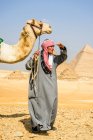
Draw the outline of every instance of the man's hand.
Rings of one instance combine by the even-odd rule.
[[[60,42],[56,43],[56,45],[60,48],[64,48],[64,45]]]

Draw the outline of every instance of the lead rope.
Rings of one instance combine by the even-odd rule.
[[[40,52],[40,40],[41,42],[40,38],[41,40],[40,36],[41,38],[42,26],[44,24],[41,24],[40,27],[41,28],[39,38],[38,45],[38,49]],[[39,67],[39,66],[40,54],[37,58],[36,71],[36,75],[37,75]],[[39,77],[38,78],[39,80]]]
[[[39,64],[39,62],[40,56],[38,56],[35,61],[34,68],[34,77],[32,78],[35,78],[38,72]],[[40,39],[42,28],[41,29],[39,38],[38,45],[38,50],[40,50]]]
[[[38,58],[35,58],[34,62],[32,67],[34,67],[30,69],[32,69],[31,72],[32,72],[31,75],[31,89],[35,90],[34,91],[35,96],[37,97],[37,93],[39,92],[39,78],[39,74],[37,75],[37,74],[39,71],[39,64],[40,60],[40,55],[36,57]],[[38,86],[36,86],[36,84],[35,80],[36,76],[37,76],[38,76],[38,77],[37,77],[38,83],[37,82]],[[39,38],[38,49],[39,51],[40,45],[40,35]]]
[[[38,55],[36,59],[35,57],[34,63],[32,67],[33,67],[33,71],[31,67],[31,70],[32,75],[31,78],[33,82],[36,77],[38,72],[39,63],[38,65],[39,61],[39,57]],[[40,35],[39,38],[38,49],[39,51],[40,45]]]
[[[37,72],[35,73],[38,73],[38,78],[37,76],[38,84],[37,82],[38,86],[38,88],[37,86],[38,90],[37,88],[38,94],[39,95],[39,69],[40,59],[40,55],[41,55],[40,53],[37,59]],[[41,29],[39,38],[38,47],[39,52],[40,50],[40,39],[42,38],[40,38],[42,30],[42,23],[41,25]]]
[[[34,62],[34,68],[32,72],[32,78],[31,76],[32,79],[32,83],[34,84],[34,88],[36,86],[34,82],[35,77],[36,78],[39,68],[39,62],[40,56],[37,56],[37,57]],[[40,50],[40,38],[42,30],[42,27],[41,29],[39,39],[38,46],[38,50]],[[39,85],[38,86],[38,91],[39,89]],[[38,81],[38,84],[40,82]],[[39,78],[38,76],[38,78],[39,81]],[[39,73],[38,75],[39,76]]]

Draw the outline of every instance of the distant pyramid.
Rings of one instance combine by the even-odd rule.
[[[27,75],[22,72],[23,71],[17,70],[10,73],[10,74],[5,77],[5,78],[9,79],[13,79],[11,80],[16,79],[20,80],[27,79]]]
[[[62,64],[58,66],[57,71],[57,76],[59,80],[65,79],[72,80],[79,78],[78,77],[75,72],[70,65],[71,64],[68,64],[66,62],[62,63]]]
[[[88,44],[86,45],[85,45],[83,49],[81,51],[88,53],[93,54],[93,48]]]
[[[89,45],[88,44],[84,46],[84,47],[76,56],[71,62],[72,63],[70,63],[72,67],[75,71],[76,73],[79,77],[80,78],[93,78],[93,48]]]

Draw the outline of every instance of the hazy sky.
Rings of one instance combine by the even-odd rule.
[[[41,39],[41,43],[44,39],[48,38],[53,40],[56,42],[60,41],[67,47],[68,51],[68,61],[69,61],[74,58],[77,53],[83,48],[86,43],[90,44],[93,48],[93,0],[43,0],[0,0],[0,37],[3,38],[5,43],[9,44],[13,44],[17,43],[18,40],[23,27],[28,19],[30,19],[34,18],[38,20],[44,21],[50,24],[52,27],[53,32],[49,35],[42,35]],[[5,69],[16,70],[20,69],[21,70],[25,70],[25,64],[26,62],[32,54],[28,57],[28,58],[23,61],[16,64],[0,64],[0,69]],[[38,38],[36,42],[36,47],[38,42]]]

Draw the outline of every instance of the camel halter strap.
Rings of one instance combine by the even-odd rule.
[[[44,24],[40,24],[40,27],[34,25],[29,23],[26,23],[30,25],[31,29],[32,29],[34,34],[36,38],[38,37],[33,27],[33,26],[39,29],[40,29],[40,33],[39,37],[41,35],[42,29],[42,25]],[[42,22],[41,21],[41,23],[42,23]]]

